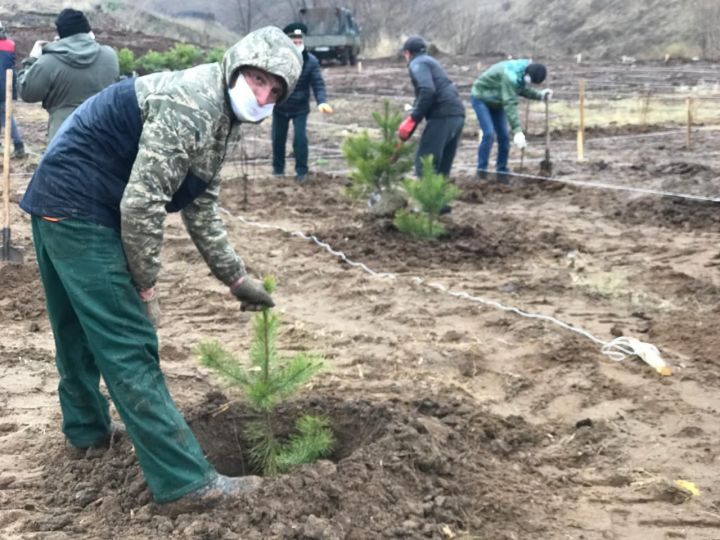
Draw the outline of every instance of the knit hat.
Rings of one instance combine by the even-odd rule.
[[[292,38],[303,38],[308,32],[307,26],[302,23],[299,23],[295,22],[287,25],[283,30],[285,34]]]
[[[525,71],[528,76],[529,74],[532,83],[536,84],[540,84],[545,80],[547,73],[546,67],[543,64],[533,63],[528,65]]]
[[[402,47],[402,51],[407,51],[413,54],[423,53],[427,51],[427,45],[425,41],[422,37],[418,36],[410,36],[405,42]]]
[[[55,23],[58,35],[61,39],[67,37],[80,33],[87,33],[91,31],[91,28],[87,19],[82,11],[75,10],[71,8],[67,8],[62,10],[56,19]]]

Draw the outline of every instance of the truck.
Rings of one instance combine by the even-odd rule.
[[[338,7],[325,7],[309,8],[299,9],[299,21],[307,27],[307,33],[304,39],[305,48],[317,57],[320,62],[331,60],[337,60],[343,65],[355,65],[361,49],[360,29],[355,22],[349,9]]]

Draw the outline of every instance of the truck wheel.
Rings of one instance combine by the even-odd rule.
[[[357,62],[357,52],[353,49],[351,47],[349,54],[349,61],[350,65],[355,66]]]
[[[342,49],[340,57],[340,61],[341,65],[346,66],[350,60],[350,48],[346,47]]]

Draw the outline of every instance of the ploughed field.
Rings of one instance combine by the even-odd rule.
[[[625,187],[717,198],[720,167],[712,125],[697,128],[690,149],[681,125],[605,126],[589,132],[585,162],[575,162],[575,132],[560,123],[554,131],[551,152],[555,181],[516,177],[506,186],[474,179],[477,121],[469,112],[453,178],[463,192],[444,221],[448,237],[427,243],[403,237],[389,222],[369,218],[364,203],[344,196],[349,176],[339,154],[343,134],[372,126],[370,115],[388,94],[398,106],[410,101],[410,84],[402,63],[376,60],[358,69],[335,67],[324,70],[334,116],[312,113],[309,126],[313,175],[306,186],[294,184],[290,156],[285,180],[269,176],[269,124],[247,129],[247,140],[226,166],[222,203],[229,235],[254,275],[274,274],[279,282],[276,301],[283,320],[278,346],[285,351],[310,350],[324,353],[329,368],[280,413],[290,421],[299,407],[327,415],[339,441],[331,458],[266,481],[260,491],[229,508],[171,518],[155,515],[130,444],[124,440],[102,455],[70,461],[61,436],[52,340],[32,251],[27,217],[13,209],[13,240],[26,251],[26,266],[0,266],[0,531],[3,538],[384,538],[633,538],[719,538],[720,528],[717,412],[720,407],[718,278],[720,222],[717,203],[610,188]],[[241,428],[251,412],[241,399],[198,365],[193,348],[204,339],[215,338],[243,359],[251,336],[250,319],[205,266],[175,214],[167,222],[160,287],[164,319],[160,329],[161,361],[173,395],[218,470],[235,476],[249,472]],[[606,342],[623,334],[657,345],[674,372],[663,378],[635,357],[616,363],[601,353],[599,343],[561,324],[500,309],[491,302],[556,319]],[[12,199],[17,201],[43,145],[44,117],[39,106],[19,104],[18,119],[34,155],[14,170]],[[678,70],[683,84],[698,85],[693,65],[598,66],[607,73],[642,69],[659,84],[669,80],[668,69]],[[523,158],[524,172],[534,175],[543,156],[541,108],[533,105],[530,146]],[[476,72],[475,60],[442,58],[466,93]],[[309,233],[380,275],[371,274],[292,232]],[[556,88],[571,87],[577,65],[557,67]],[[696,496],[676,485],[677,479],[695,483],[701,492]],[[513,149],[510,165],[518,170],[520,154]]]

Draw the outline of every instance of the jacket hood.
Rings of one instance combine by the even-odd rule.
[[[280,101],[286,99],[291,93],[301,73],[303,64],[302,56],[290,39],[278,27],[268,26],[250,33],[225,52],[221,65],[227,87],[238,69],[244,66],[250,66],[261,69],[281,78],[285,82],[286,88],[285,93]]]
[[[100,51],[101,46],[87,33],[80,33],[49,43],[43,47],[43,54],[51,54],[64,63],[73,67],[86,67],[92,64],[95,60]]]

